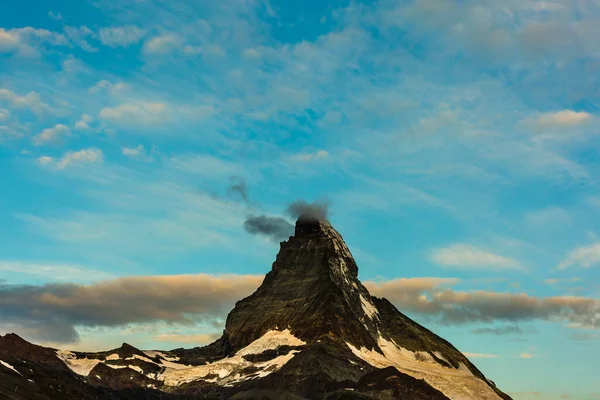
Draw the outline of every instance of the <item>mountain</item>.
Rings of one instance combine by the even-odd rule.
[[[296,224],[294,236],[283,242],[272,268],[257,291],[237,303],[228,316],[222,337],[205,347],[167,351],[141,351],[127,344],[110,351],[98,353],[81,353],[50,349],[32,345],[14,335],[0,338],[0,394],[12,399],[55,398],[66,392],[82,399],[120,398],[227,399],[350,399],[462,400],[469,399],[487,400],[510,399],[489,380],[459,351],[446,341],[399,312],[389,301],[371,296],[358,279],[358,267],[340,234],[326,221],[300,217]],[[35,387],[41,381],[47,390],[35,398]],[[61,386],[52,383],[55,376],[61,378]]]

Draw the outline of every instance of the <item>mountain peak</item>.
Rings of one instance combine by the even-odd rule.
[[[325,233],[328,229],[333,229],[328,221],[324,220],[317,219],[309,216],[300,216],[297,220],[295,227],[295,236],[310,235],[310,234]]]

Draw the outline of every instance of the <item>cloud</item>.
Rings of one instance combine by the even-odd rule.
[[[272,242],[277,243],[286,240],[294,234],[294,226],[289,222],[283,218],[263,215],[259,216],[250,216],[244,221],[243,228],[249,233],[255,235],[260,235],[268,237]]]
[[[550,278],[545,280],[544,283],[548,285],[555,285],[563,283],[575,283],[581,281],[581,279],[577,277],[573,277],[575,278]]]
[[[111,27],[99,29],[99,35],[100,41],[105,45],[111,47],[126,47],[139,42],[145,34],[145,31],[134,25],[128,25],[130,26]]]
[[[181,46],[183,42],[182,38],[177,35],[173,34],[163,34],[165,35],[156,36],[146,40],[143,46],[143,50],[142,50],[145,55],[159,55],[168,53],[173,51],[177,48]]]
[[[313,153],[302,153],[296,154],[292,156],[292,160],[306,162],[315,161],[321,159],[323,159],[329,157],[329,153],[324,150],[320,150]]]
[[[584,268],[589,268],[599,263],[600,263],[600,243],[584,246],[577,248],[570,253],[568,255],[559,265],[557,268],[560,270],[565,270],[565,269],[577,266]]]
[[[170,119],[170,113],[168,105],[164,103],[154,102],[138,102],[136,103],[124,103],[114,107],[104,107],[99,114],[99,118],[109,122],[124,126],[148,126],[165,123]]]
[[[40,165],[47,166],[52,166],[58,170],[64,169],[75,164],[87,164],[102,163],[104,160],[104,155],[101,149],[95,148],[89,148],[76,151],[70,151],[64,154],[60,159],[56,160],[54,158],[47,156],[42,156],[37,159],[37,161]]]
[[[7,120],[10,118],[10,111],[6,109],[2,108],[0,108],[0,122]]]
[[[79,121],[75,123],[74,128],[78,130],[88,130],[92,128],[88,125],[93,121],[93,117],[91,115],[87,114],[83,113],[85,114],[82,114],[80,119]]]
[[[86,268],[74,265],[30,262],[18,261],[0,260],[0,272],[9,273],[22,274],[40,278],[49,281],[76,282],[85,282],[111,279],[115,276],[103,271]]]
[[[10,90],[6,89],[0,89],[0,101],[5,101],[15,108],[19,109],[28,108],[35,114],[40,115],[42,114],[53,113],[55,110],[41,100],[39,93],[35,92],[31,92],[23,96],[21,96]]]
[[[35,57],[39,56],[39,49],[42,45],[47,44],[58,46],[65,46],[70,44],[64,35],[43,29],[38,29],[31,27],[25,27],[6,30],[0,27],[0,53],[15,53],[20,56],[25,57]]]
[[[40,146],[49,143],[58,141],[63,137],[71,133],[71,131],[69,127],[63,124],[58,124],[53,127],[44,129],[41,133],[33,137],[32,141],[35,146]]]
[[[527,359],[531,359],[537,356],[535,354],[527,353],[523,353],[514,357],[516,358]]]
[[[499,356],[495,354],[490,354],[472,353],[462,353],[467,357],[472,359],[475,358],[498,358]]]
[[[288,206],[287,210],[287,214],[294,218],[301,219],[324,221],[328,221],[329,205],[328,200],[324,200],[312,203],[309,203],[303,200],[299,200],[292,203]]]
[[[556,127],[566,127],[575,126],[591,122],[594,116],[586,112],[578,112],[570,110],[564,110],[562,111],[545,113],[539,116],[537,122],[540,126],[549,128]]]
[[[122,278],[85,285],[61,283],[47,284],[41,286],[0,284],[0,319],[2,325],[11,324],[34,339],[62,343],[76,342],[79,336],[76,327],[112,327],[123,326],[134,323],[151,323],[160,321],[191,325],[197,322],[223,317],[230,309],[236,301],[248,295],[260,285],[263,276],[241,275],[228,275],[218,276],[200,274],[194,275],[130,277]]]
[[[248,188],[246,183],[244,179],[239,177],[230,177],[230,184],[227,191],[231,194],[235,193],[239,194],[242,199],[243,199],[245,203],[250,203],[250,200],[248,192]]]
[[[502,326],[504,327],[488,328],[481,328],[473,329],[472,332],[476,334],[488,334],[500,336],[516,334],[523,334],[524,330],[518,326]]]
[[[153,159],[152,157],[148,155],[146,150],[144,146],[140,144],[141,145],[135,146],[137,147],[129,148],[125,147],[121,149],[121,153],[126,156],[130,158],[135,159],[146,161],[152,161]]]
[[[435,250],[432,254],[432,260],[441,266],[452,267],[459,269],[471,269],[508,270],[517,270],[522,268],[519,262],[513,259],[499,255],[483,250],[471,245],[458,243],[445,248]]]
[[[102,92],[106,92],[112,95],[116,95],[121,93],[129,89],[130,85],[122,82],[112,83],[107,80],[101,80],[89,89],[88,88],[88,93],[93,94],[101,93]]]
[[[483,323],[502,322],[522,322],[535,320],[562,321],[600,328],[600,301],[591,298],[570,296],[544,297],[537,297],[522,293],[510,293],[483,291],[456,291],[447,287],[458,283],[458,280],[435,278],[414,278],[412,279],[399,279],[382,282],[365,282],[365,285],[373,295],[387,298],[401,310],[426,316],[445,324],[455,325],[479,322]]]
[[[83,50],[87,52],[97,52],[99,49],[91,45],[87,40],[87,38],[95,38],[97,37],[96,33],[86,26],[75,27],[71,26],[65,26],[63,29],[70,41]]]

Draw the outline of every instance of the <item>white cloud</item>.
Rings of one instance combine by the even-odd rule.
[[[122,148],[122,154],[130,158],[135,159],[146,161],[152,161],[153,159],[152,157],[148,155],[146,150],[144,146],[143,145],[139,145],[137,146],[132,148],[128,148],[126,147]]]
[[[0,271],[7,273],[22,274],[42,278],[46,281],[81,282],[89,282],[114,278],[114,275],[103,271],[86,268],[74,265],[46,263],[29,262],[5,260],[0,260]]]
[[[99,50],[90,44],[87,40],[88,37],[92,38],[96,38],[97,35],[90,29],[86,26],[75,27],[69,26],[65,26],[64,31],[67,36],[71,42],[78,46],[82,49],[87,52],[96,52]]]
[[[6,109],[2,108],[0,108],[0,122],[3,121],[8,120],[10,117],[10,111]]]
[[[581,279],[577,277],[573,277],[575,278],[550,278],[545,280],[544,283],[548,285],[554,285],[564,283],[575,283],[581,281]]]
[[[183,41],[181,37],[173,34],[165,34],[160,36],[156,36],[146,40],[143,46],[143,53],[147,55],[163,54],[168,53],[172,51],[181,46]]]
[[[15,108],[20,109],[26,108],[30,109],[33,113],[37,114],[50,113],[55,111],[47,104],[41,101],[39,93],[35,92],[31,92],[23,96],[20,95],[8,89],[2,88],[0,91],[0,101],[5,101]]]
[[[54,163],[54,159],[52,157],[46,156],[42,156],[38,158],[37,157],[37,162],[41,165],[50,165]]]
[[[468,244],[462,244],[458,243],[445,248],[435,250],[432,255],[433,261],[443,266],[451,267],[455,267],[459,269],[476,269],[507,270],[522,269],[520,263],[514,259],[489,252]]]
[[[64,154],[60,159],[56,160],[52,157],[46,156],[39,157],[37,161],[40,165],[47,166],[51,166],[57,169],[64,169],[75,164],[85,164],[102,163],[104,159],[104,154],[100,149],[94,148],[88,148],[77,151],[70,151]]]
[[[106,92],[112,95],[116,95],[130,89],[130,85],[126,83],[122,82],[112,83],[107,80],[102,80],[98,82],[88,90],[88,93],[93,94],[101,93],[102,92]]]
[[[89,115],[84,113],[85,114],[82,114],[80,119],[79,121],[75,123],[74,128],[78,130],[88,130],[92,128],[88,125],[93,121],[93,117]]]
[[[592,121],[593,117],[592,115],[586,112],[578,112],[570,110],[564,110],[562,111],[545,113],[539,116],[537,122],[540,126],[549,128],[554,127],[564,127],[575,126],[590,122]]]
[[[585,268],[589,268],[594,265],[600,263],[600,243],[596,243],[588,246],[583,246],[576,249],[569,253],[567,257],[559,264],[558,269],[563,270],[571,267],[578,266]]]
[[[302,153],[296,154],[292,156],[292,160],[299,161],[308,162],[326,158],[329,157],[329,153],[327,151],[323,150],[319,150],[313,153]]]
[[[90,71],[89,70],[84,63],[84,62],[70,55],[68,58],[63,61],[62,66],[62,71],[71,74],[85,73]]]
[[[20,43],[18,35],[10,31],[0,28],[0,52],[8,52],[18,48]]]
[[[515,357],[516,358],[527,359],[531,359],[535,357],[536,357],[536,355],[531,353],[523,353]]]
[[[51,142],[55,142],[59,140],[63,136],[68,135],[71,131],[69,127],[63,124],[58,124],[53,127],[44,129],[41,133],[33,137],[32,141],[35,146],[40,146],[47,143]]]
[[[99,34],[100,41],[106,46],[115,47],[125,47],[139,42],[145,34],[145,31],[134,25],[126,26],[104,28],[100,29]]]
[[[168,105],[164,103],[152,102],[138,102],[136,103],[124,103],[114,107],[105,107],[100,111],[99,116],[101,119],[118,124],[130,126],[137,125],[149,125],[166,122],[170,118],[170,114]]]
[[[39,52],[36,48],[45,43],[58,46],[63,45],[68,45],[68,42],[64,35],[43,29],[38,29],[31,27],[25,27],[7,30],[0,27],[0,53],[16,53],[21,56],[28,57],[38,56]]]
[[[56,165],[57,169],[63,169],[74,163],[99,163],[103,162],[104,157],[103,153],[100,149],[94,148],[90,148],[77,151],[72,151],[68,152],[60,159]]]

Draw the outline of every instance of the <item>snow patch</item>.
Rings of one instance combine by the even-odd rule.
[[[362,307],[363,310],[368,317],[372,320],[377,317],[378,317],[378,312],[377,310],[370,300],[367,300],[361,293],[360,295],[360,299]]]
[[[115,354],[111,354],[105,358],[107,359],[105,360],[119,360],[120,358],[119,354],[113,353]]]
[[[4,361],[0,360],[0,364],[7,368],[12,370],[20,375],[23,375],[18,371],[13,367],[13,366],[8,363]]]
[[[84,358],[78,359],[75,354],[70,351],[58,350],[55,354],[75,373],[84,376],[88,376],[91,371],[102,360],[96,359],[92,359]]]
[[[485,382],[474,376],[470,370],[462,363],[458,369],[445,367],[437,363],[428,352],[415,352],[405,349],[393,342],[378,336],[378,346],[382,350],[383,355],[376,351],[363,348],[359,349],[348,343],[346,343],[354,354],[376,368],[384,368],[390,366],[396,367],[399,371],[418,379],[423,379],[430,385],[443,393],[452,400],[470,400],[474,398],[481,400],[501,400],[498,396]]]
[[[260,338],[256,340],[244,348],[238,351],[235,355],[241,356],[255,354],[260,354],[267,350],[274,350],[281,346],[304,346],[306,343],[292,335],[289,329],[283,330],[285,331],[270,330]]]
[[[285,331],[271,330],[261,337],[237,352],[234,356],[225,358],[206,365],[178,369],[168,368],[156,378],[163,381],[166,386],[178,386],[182,384],[203,379],[207,382],[217,383],[224,386],[230,386],[236,383],[252,379],[262,378],[279,369],[293,358],[300,351],[294,350],[266,362],[254,363],[244,360],[243,355],[260,354],[267,350],[274,350],[281,346],[301,346],[307,343],[293,336],[287,328]],[[248,375],[243,375],[242,371],[249,367],[253,367],[259,370]]]

